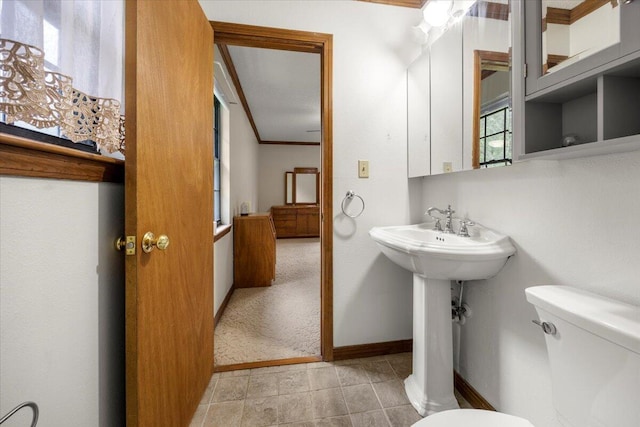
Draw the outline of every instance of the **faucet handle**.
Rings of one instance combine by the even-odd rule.
[[[475,225],[475,223],[474,222],[467,219],[460,219],[460,221],[461,225],[459,230],[458,235],[464,237],[470,237],[467,227]]]
[[[433,230],[442,232],[442,228],[441,223],[439,218],[435,218],[436,221],[434,226]]]

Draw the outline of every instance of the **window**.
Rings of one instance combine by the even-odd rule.
[[[217,97],[214,97],[214,127],[213,131],[214,141],[214,220],[218,226],[222,223],[221,212],[221,148],[222,144],[221,137],[221,131],[220,127],[221,123],[220,116],[221,104]]]
[[[94,109],[85,122],[74,125],[72,120],[62,120],[56,115],[45,115],[46,121],[36,114],[19,117],[26,121],[15,120],[15,124],[6,124],[8,115],[2,114],[0,118],[1,131],[32,139],[95,152],[98,144],[109,153],[120,146],[120,141],[116,135],[119,126],[118,117],[123,111],[123,105],[110,99],[123,100],[123,61],[124,1],[78,0],[14,0],[6,2],[0,1],[0,32],[3,39],[37,47],[44,51],[44,71],[62,74],[67,85],[72,86],[74,95],[81,92],[73,101],[80,111],[87,105]],[[47,93],[62,94],[67,93],[59,88],[56,78],[47,80]],[[51,102],[50,109],[56,111],[63,104]],[[45,127],[56,121],[60,126]],[[108,117],[103,123],[102,117]],[[74,117],[79,114],[74,110]]]
[[[508,105],[504,105],[480,116],[480,125],[479,164],[481,168],[484,168],[512,164],[512,142],[511,119],[511,113]]]

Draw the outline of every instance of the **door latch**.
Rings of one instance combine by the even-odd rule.
[[[135,255],[135,249],[136,245],[135,244],[136,240],[135,236],[126,236],[126,240],[123,235],[116,240],[114,245],[117,251],[121,251],[125,248],[125,255]]]

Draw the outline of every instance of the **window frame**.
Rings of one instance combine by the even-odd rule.
[[[222,156],[221,155],[222,142],[221,133],[221,104],[217,96],[214,95],[214,122],[213,135],[214,139],[213,144],[214,168],[213,172],[214,176],[214,186],[213,191],[214,207],[214,220],[216,225],[218,226],[222,225],[222,196],[221,167]]]
[[[500,102],[504,105],[496,105],[496,107],[481,113],[479,122],[481,130],[478,138],[479,140],[479,168],[486,168],[498,165],[509,165],[513,163],[513,142],[512,131],[509,118],[511,114],[508,102]],[[490,160],[486,161],[488,140],[496,135],[502,135],[503,144],[502,149],[502,158]],[[487,118],[497,114],[503,114],[503,125],[501,130],[487,134]],[[511,145],[511,158],[507,158],[507,147]]]

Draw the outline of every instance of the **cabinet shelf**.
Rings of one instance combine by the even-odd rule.
[[[640,136],[633,135],[633,136],[622,137],[603,141],[599,141],[571,146],[551,149],[521,155],[518,160],[557,160],[586,157],[617,153],[630,152],[640,150]]]
[[[525,149],[519,160],[533,158],[532,154],[550,151],[553,156],[557,156],[557,150],[566,152],[569,157],[580,155],[594,155],[601,152],[606,147],[612,147],[632,142],[640,138],[640,77],[629,77],[617,74],[605,74],[582,82],[576,87],[569,86],[557,92],[529,98],[525,101]],[[576,142],[569,146],[563,146],[563,139],[569,136],[575,138]],[[593,144],[597,144],[588,151],[587,147]],[[636,149],[631,145],[630,150]]]

